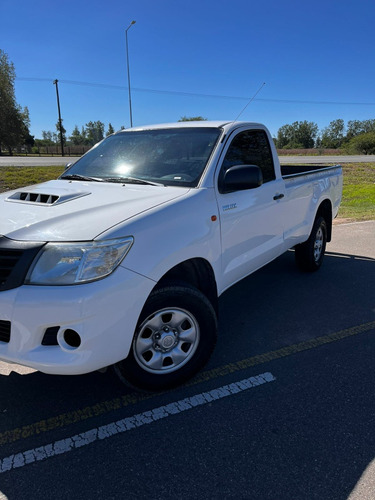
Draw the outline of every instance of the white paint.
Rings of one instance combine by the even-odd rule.
[[[27,375],[36,372],[36,370],[21,365],[10,363],[8,363],[0,361],[0,376],[9,376],[12,372],[16,373],[20,375]],[[1,496],[0,495],[0,500],[1,500]]]
[[[89,430],[83,433],[36,448],[8,456],[0,460],[0,474],[39,461],[45,460],[52,457],[70,452],[74,450],[91,444],[99,440],[103,440],[124,432],[152,423],[164,418],[207,404],[260,385],[276,380],[271,373],[268,372],[252,377],[180,400],[145,412],[134,415],[100,427]]]
[[[372,460],[368,465],[364,471],[361,477],[352,491],[347,500],[371,500],[374,498],[375,484],[375,460]]]

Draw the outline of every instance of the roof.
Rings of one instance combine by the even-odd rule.
[[[174,128],[197,128],[195,127],[204,128],[212,127],[217,128],[222,128],[227,125],[232,126],[235,124],[236,126],[249,125],[249,126],[260,125],[257,123],[240,122],[226,121],[209,121],[203,120],[201,121],[187,121],[171,123],[153,124],[135,127],[129,129],[125,129],[119,132],[120,133],[132,131],[152,130]]]

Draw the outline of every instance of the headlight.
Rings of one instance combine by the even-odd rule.
[[[133,243],[133,237],[127,237],[125,238],[92,242],[70,243],[49,243],[43,247],[30,269],[25,281],[26,284],[43,285],[70,285],[88,282],[100,279],[112,273],[122,261],[130,249]]]

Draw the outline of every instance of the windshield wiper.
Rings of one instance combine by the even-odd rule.
[[[103,179],[101,178],[86,176],[78,174],[68,174],[64,176],[59,177],[61,178],[59,179],[72,180],[77,180],[90,181],[103,182]]]
[[[141,184],[145,185],[162,186],[164,187],[166,185],[159,183],[139,178],[133,177],[114,177],[112,178],[105,178],[104,177],[103,182],[108,182],[129,183]]]

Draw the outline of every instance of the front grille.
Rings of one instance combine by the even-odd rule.
[[[32,262],[44,244],[45,243],[23,242],[11,240],[3,236],[0,236],[0,292],[14,288],[22,285]]]
[[[14,269],[23,253],[23,250],[14,250],[0,249],[0,286],[4,285],[8,279],[13,269]]]
[[[3,342],[9,343],[10,339],[11,328],[11,324],[9,321],[1,320],[0,321],[0,341]]]

